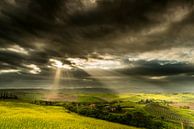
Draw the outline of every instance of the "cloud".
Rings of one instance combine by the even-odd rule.
[[[150,60],[152,61],[144,60],[139,60],[135,61],[129,61],[128,63],[133,66],[128,68],[119,70],[121,72],[128,75],[135,76],[169,76],[173,75],[188,74],[186,75],[193,74],[194,72],[194,65],[190,63],[189,64],[187,63],[174,61],[162,60]]]
[[[12,45],[6,48],[0,48],[0,51],[10,52],[22,54],[27,55],[29,54],[29,52],[20,46],[18,45]]]
[[[51,63],[51,65],[47,66],[52,68],[53,68],[53,67],[58,69],[62,69],[60,68],[65,69],[71,70],[73,68],[69,65],[65,64],[62,64],[64,63],[59,60],[53,59],[49,59],[49,60]]]
[[[0,0],[0,66],[2,70],[7,70],[12,69],[17,70],[22,74],[34,77],[34,73],[39,78],[52,74],[52,69],[58,66],[69,69],[76,78],[81,78],[90,76],[83,68],[95,68],[114,71],[124,75],[136,77],[144,76],[148,77],[142,79],[162,80],[160,77],[184,74],[188,76],[193,72],[193,53],[194,29],[193,25],[194,19],[194,15],[193,10],[194,8],[192,0],[182,1],[184,0],[166,0],[162,1],[150,0],[145,0],[141,1],[135,0],[47,0]],[[25,76],[20,75],[22,79]]]
[[[7,69],[5,70],[0,70],[0,74],[13,73],[17,73],[21,70],[13,69]]]
[[[103,56],[100,58],[106,58],[104,59],[100,59],[90,58],[86,59],[78,58],[67,58],[67,59],[74,67],[84,69],[116,69],[125,67],[120,60],[112,59],[105,59],[107,58],[111,58],[109,57],[105,57],[107,56],[103,57]]]
[[[28,1],[15,0],[17,7],[7,4],[2,4],[2,14],[8,18],[1,18],[4,32],[1,34],[1,38],[16,42],[22,46],[28,47],[36,49],[37,45],[34,41],[34,39],[39,40],[44,40],[43,44],[47,47],[43,50],[52,56],[53,52],[57,56],[61,56],[65,54],[71,56],[85,56],[89,53],[96,51],[100,53],[125,54],[132,52],[138,52],[156,49],[156,46],[151,47],[152,41],[160,47],[160,49],[164,49],[169,46],[172,47],[173,43],[169,42],[171,35],[168,35],[173,25],[177,23],[177,24],[187,19],[192,12],[191,1],[186,2],[176,1],[178,2],[165,1],[161,2],[149,1],[125,1],[121,0],[105,1],[88,1],[82,0],[79,2],[78,0],[72,1],[69,0],[65,1],[62,0],[56,1],[51,0],[47,1],[36,1],[26,0]],[[93,8],[88,10],[88,7]],[[161,36],[159,38],[157,34]],[[52,49],[54,46],[55,50]]]
[[[25,65],[23,66],[27,67],[29,70],[30,68],[29,73],[34,74],[38,74],[42,71],[41,70],[38,66],[34,64],[29,64],[31,65]]]
[[[171,48],[163,50],[157,50],[149,52],[146,52],[140,53],[134,56],[130,56],[129,54],[129,61],[144,60],[150,61],[155,60],[160,60],[176,62],[181,62],[194,63],[193,57],[194,53],[194,49],[189,47],[173,47],[175,48]]]

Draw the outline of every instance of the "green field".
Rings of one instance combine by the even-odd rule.
[[[123,125],[95,119],[81,116],[77,115],[76,114],[67,112],[64,108],[55,106],[42,106],[25,103],[23,103],[15,101],[0,101],[0,129],[109,129],[135,129],[137,128]]]
[[[142,99],[142,98],[145,99],[163,100],[171,102],[180,102],[178,103],[182,102],[187,103],[193,102],[194,98],[194,94],[192,93],[126,93],[124,94],[120,94],[119,97],[121,99],[134,101],[138,101]]]
[[[49,94],[50,92],[46,90],[2,90],[0,93],[0,129],[62,129],[105,129],[109,128],[112,129],[135,129],[136,127],[140,127],[150,129],[182,129],[181,125],[186,128],[193,129],[194,127],[194,93],[126,93],[118,94],[102,93],[90,92],[86,93],[80,92],[62,91],[58,92],[58,99],[50,100],[45,99],[45,95]],[[17,96],[16,98],[13,96]]]

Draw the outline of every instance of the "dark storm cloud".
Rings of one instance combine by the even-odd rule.
[[[30,69],[30,64],[35,64],[42,71],[39,76],[41,78],[47,75],[53,74],[51,69],[47,67],[51,58],[60,60],[65,64],[71,65],[75,71],[72,71],[73,76],[77,78],[86,78],[90,75],[77,67],[65,58],[81,58],[85,59],[92,58],[103,60],[101,55],[108,54],[114,56],[122,61],[125,56],[128,55],[136,56],[144,52],[151,52],[158,50],[164,50],[172,48],[194,47],[193,41],[194,33],[194,29],[193,25],[194,19],[194,10],[193,0],[107,0],[24,0],[0,0],[0,69],[17,69],[22,71],[21,73],[27,76]],[[181,61],[174,63],[163,60],[158,57],[160,59],[151,61],[138,59],[138,61],[129,62],[125,63],[131,68],[116,71],[131,76],[167,76],[183,74],[192,74],[194,70],[192,62],[187,63]],[[164,54],[168,56],[168,52]],[[132,64],[134,67],[130,67]]]
[[[149,61],[143,60],[138,60],[140,61],[129,62],[132,67],[120,70],[117,70],[120,72],[128,75],[135,76],[168,76],[184,74],[186,75],[190,75],[194,74],[194,66],[193,64],[189,64],[181,62],[166,61],[156,60]]]
[[[173,45],[173,43],[169,43],[171,38],[166,35],[170,34],[167,32],[159,36],[155,35],[155,33],[148,36],[141,36],[142,31],[149,31],[154,27],[165,22],[171,23],[173,18],[174,12],[179,11],[177,7],[181,6],[183,9],[183,13],[188,8],[191,10],[192,1],[184,1],[178,0],[172,2],[167,0],[160,1],[152,0],[146,0],[142,1],[136,0],[107,0],[109,1],[101,0],[97,0],[95,4],[87,0],[77,0],[73,1],[69,0],[25,0],[2,0],[0,4],[1,14],[0,18],[1,26],[0,38],[7,41],[1,43],[5,45],[11,42],[16,43],[24,47],[28,47],[36,49],[34,42],[43,39],[46,46],[44,49],[45,54],[51,55],[55,52],[55,56],[64,56],[64,54],[72,56],[82,56],[95,51],[102,53],[125,54],[132,51],[133,52],[144,51],[158,49],[155,47],[165,48]],[[138,40],[132,41],[130,40],[134,37],[139,39]],[[165,20],[169,18],[169,22]]]
[[[24,57],[26,56],[24,56],[10,52],[0,52],[0,59],[2,63],[0,63],[1,67],[0,69],[3,69],[4,66],[8,68],[10,67],[11,68],[17,67],[15,68],[20,67],[21,67],[22,62],[24,62],[26,58]]]

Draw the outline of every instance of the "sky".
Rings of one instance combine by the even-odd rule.
[[[58,78],[57,88],[106,88],[110,90],[145,91],[181,91],[190,92],[194,91],[194,16],[194,0],[0,0],[0,88],[51,88],[56,82]]]

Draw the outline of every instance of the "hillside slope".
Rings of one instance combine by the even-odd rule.
[[[118,124],[105,121],[86,117],[80,116],[73,113],[69,113],[66,111],[61,107],[41,106],[18,102],[10,102],[0,101],[0,129],[109,129],[136,129],[138,128]]]

